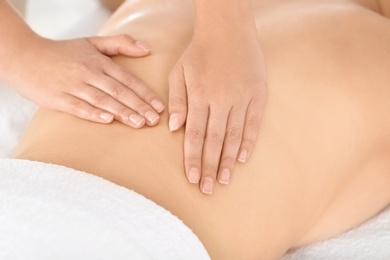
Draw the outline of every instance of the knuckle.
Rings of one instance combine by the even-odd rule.
[[[142,114],[145,114],[146,112],[151,110],[151,109],[147,104],[140,102],[141,103],[134,104],[134,109]]]
[[[234,127],[229,127],[226,132],[226,139],[236,141],[234,140],[238,140],[241,139],[242,133],[241,128],[233,126]]]
[[[186,153],[185,158],[186,163],[189,163],[193,165],[198,165],[196,164],[200,163],[200,156],[199,156],[195,154],[190,154]]]
[[[250,116],[250,118],[249,116],[245,122],[246,127],[248,127],[257,128],[259,125],[259,121],[260,121],[258,117],[256,116]]]
[[[134,77],[129,75],[125,77],[124,82],[126,86],[133,87],[131,88],[137,87],[137,86],[139,83],[139,81]]]
[[[78,101],[73,101],[69,103],[71,113],[77,116],[81,116],[82,115],[82,111],[81,106],[82,106],[82,102]]]
[[[90,109],[87,109],[83,108],[84,102],[80,101],[73,101],[69,103],[69,105],[71,114],[75,115],[76,117],[83,118],[95,118],[94,109],[88,108]]]
[[[148,89],[144,91],[146,92],[144,93],[142,93],[142,98],[143,96],[144,100],[151,101],[158,98],[157,97],[150,89]]]
[[[236,160],[236,158],[234,158],[231,156],[224,156],[221,160],[221,166],[224,165],[230,166],[234,166],[234,164]]]
[[[255,143],[255,140],[251,138],[244,138],[242,142],[243,146],[248,147],[246,148],[250,147],[253,147]]]
[[[98,107],[103,105],[107,103],[108,102],[109,96],[107,95],[102,93],[98,93],[97,95],[96,93],[92,100],[92,104],[95,106],[99,106]]]
[[[124,108],[118,109],[118,110],[114,112],[115,117],[120,119],[123,120],[126,116],[127,115],[129,110],[127,108],[123,107]]]
[[[137,94],[144,100],[148,102],[149,102],[157,98],[157,97],[153,91],[148,87],[141,82],[140,82],[139,86],[138,84]]]
[[[210,175],[215,176],[217,172],[218,168],[219,167],[215,164],[205,164],[203,167],[203,171],[206,175]]]
[[[186,136],[186,140],[192,143],[199,144],[204,138],[204,137],[201,131],[197,128],[187,128],[185,136]]]
[[[186,102],[184,98],[179,96],[173,96],[169,98],[169,106],[172,107],[181,107],[186,106]]]
[[[99,117],[99,114],[101,110],[96,108],[91,108],[87,111],[86,116],[89,116],[87,117],[91,118],[95,119]]]
[[[209,144],[215,146],[222,146],[223,140],[222,135],[220,133],[214,132],[210,132],[208,133],[207,134],[206,139],[205,141]]]
[[[112,89],[112,94],[113,98],[117,99],[117,100],[122,98],[124,95],[126,91],[126,89],[124,87],[120,86],[114,86]]]

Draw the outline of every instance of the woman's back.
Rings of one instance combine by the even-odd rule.
[[[388,71],[390,67],[390,22],[378,14],[351,1],[278,1],[253,1],[254,11],[268,70],[269,94],[257,143],[249,161],[236,167],[232,182],[227,186],[218,186],[214,195],[210,197],[201,194],[196,186],[189,184],[185,177],[183,163],[183,132],[170,133],[167,126],[167,114],[162,115],[160,124],[156,127],[136,130],[117,123],[106,126],[82,121],[68,115],[40,109],[15,152],[15,157],[54,163],[89,172],[139,192],[169,210],[183,220],[199,237],[213,258],[231,259],[269,259],[278,257],[291,247],[313,242],[337,234],[362,222],[382,209],[390,200],[389,147],[390,117],[387,112],[390,108],[390,78]],[[192,12],[190,1],[128,1],[107,24],[103,30],[104,34],[128,33],[150,44],[153,50],[152,56],[140,59],[116,58],[117,62],[123,65],[144,81],[166,101],[168,94],[168,73],[189,41],[192,33]],[[365,5],[375,8],[376,1],[364,1]]]

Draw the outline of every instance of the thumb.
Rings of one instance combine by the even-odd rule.
[[[175,131],[181,128],[184,124],[186,120],[187,114],[187,94],[186,87],[183,70],[181,66],[174,68],[169,77],[169,128],[171,132]]]
[[[123,35],[103,37],[93,37],[85,38],[96,48],[97,48],[99,52],[108,56],[123,55],[127,56],[140,57],[150,54],[151,49],[146,43],[133,39],[130,35]]]

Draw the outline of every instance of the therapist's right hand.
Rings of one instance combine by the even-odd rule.
[[[145,43],[136,40],[127,35],[107,37],[92,37],[61,41],[56,41],[34,36],[34,40],[25,45],[25,49],[20,51],[20,56],[9,62],[14,65],[7,82],[16,89],[22,95],[41,106],[67,113],[86,120],[106,124],[116,120],[134,128],[140,128],[145,125],[154,126],[159,122],[159,115],[165,108],[160,98],[143,82],[132,75],[129,71],[113,62],[111,57],[117,55],[123,55],[131,57],[142,57],[150,54],[150,49]]]

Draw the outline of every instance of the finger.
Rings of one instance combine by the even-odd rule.
[[[262,113],[264,105],[264,101],[261,99],[252,99],[252,100],[248,107],[245,119],[243,136],[239,154],[237,160],[240,162],[245,163],[248,159],[252,151],[258,135]]]
[[[238,153],[242,140],[243,131],[246,111],[246,107],[241,109],[232,108],[229,117],[227,125],[225,138],[222,152],[219,170],[218,175],[218,181],[222,184],[229,184],[234,168],[237,159]]]
[[[187,97],[186,86],[184,77],[184,73],[181,66],[174,69],[171,73],[169,77],[169,128],[171,132],[175,131],[179,129],[183,126],[186,121],[187,117]]]
[[[100,77],[95,77],[91,82],[93,87],[95,86],[102,91],[110,95],[114,99],[109,101],[110,103],[104,105],[115,105],[114,107],[116,112],[122,111],[124,108],[124,106],[131,109],[146,118],[146,125],[152,126],[156,125],[160,119],[159,115],[154,111],[154,109],[131,90],[113,79],[107,76],[102,76]],[[93,96],[91,97],[99,103],[95,105],[102,108],[101,103],[99,99],[101,92],[95,97]],[[119,107],[119,102],[124,105]],[[116,100],[117,105],[112,101]],[[105,99],[101,101],[106,101]]]
[[[195,184],[199,183],[201,175],[202,163],[202,155],[205,133],[207,125],[208,113],[208,108],[206,105],[196,104],[192,105],[194,106],[190,106],[189,111],[186,127],[185,133],[184,148],[184,159],[185,169],[187,177],[190,182]]]
[[[62,112],[70,114],[82,119],[94,122],[107,124],[112,122],[114,118],[113,115],[101,109],[95,107],[82,100],[70,95],[66,94],[61,97],[61,101],[57,105],[58,110]]]
[[[151,49],[146,43],[134,39],[128,35],[123,34],[123,35],[100,37],[99,36],[91,37],[85,39],[90,42],[94,47],[98,49],[98,51],[104,54],[109,56],[122,55],[139,57],[144,56],[150,54]]]
[[[202,170],[201,189],[203,193],[208,194],[212,194],[213,192],[219,166],[223,144],[224,143],[226,127],[228,119],[229,111],[213,111],[211,108],[210,111],[206,134],[204,143],[202,161]]]
[[[108,94],[94,87],[88,85],[84,85],[81,91],[79,91],[73,95],[81,100],[89,103],[93,107],[107,111],[116,117],[115,119],[127,125],[131,126],[135,128],[139,128],[143,127],[145,123],[145,119],[135,111],[125,106],[116,100]]]
[[[132,91],[141,99],[150,105],[156,112],[161,113],[165,108],[162,101],[145,83],[138,79],[122,67],[118,65],[111,61],[111,62],[107,64],[104,68],[104,72],[108,76],[114,79]]]

